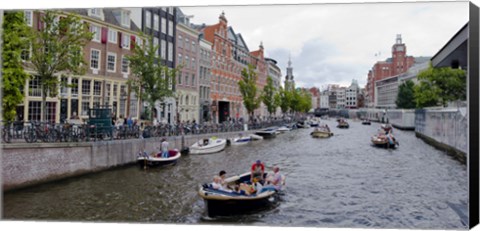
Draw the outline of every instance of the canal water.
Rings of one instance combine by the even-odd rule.
[[[176,166],[144,170],[134,165],[6,193],[3,196],[3,220],[91,221],[178,224],[237,224],[262,226],[383,228],[456,229],[467,229],[468,217],[467,169],[465,165],[418,139],[412,131],[402,131],[397,129],[393,132],[401,144],[397,150],[389,150],[373,147],[369,138],[379,129],[379,124],[363,125],[358,121],[350,121],[350,129],[336,129],[336,122],[332,119],[324,122],[330,126],[335,136],[325,139],[315,139],[308,136],[312,129],[299,129],[280,135],[276,138],[235,147],[231,146],[217,154],[182,156]],[[208,182],[221,170],[226,170],[228,175],[246,172],[257,158],[264,161],[269,172],[275,164],[280,167],[280,172],[286,175],[287,186],[279,204],[272,208],[256,213],[231,217],[212,218],[206,217],[203,200],[197,195],[199,185]]]

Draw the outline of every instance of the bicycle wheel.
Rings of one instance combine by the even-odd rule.
[[[4,128],[3,130],[2,128],[2,138],[5,143],[10,143],[11,141],[11,137],[8,130]]]

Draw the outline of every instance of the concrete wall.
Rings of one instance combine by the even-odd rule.
[[[390,109],[388,111],[387,109],[386,117],[388,118],[388,122],[393,126],[402,129],[409,129],[414,130],[415,128],[415,110],[413,109],[393,109],[395,110]]]
[[[7,190],[14,189],[65,178],[103,170],[123,165],[135,163],[138,152],[144,149],[148,152],[156,150],[160,150],[160,138],[150,138],[146,139],[137,139],[108,141],[85,143],[46,143],[28,144],[24,143],[8,144],[4,144],[2,150],[2,178],[3,190]],[[184,137],[183,141],[185,146],[189,146],[201,139],[216,136],[222,138],[230,138],[238,136],[239,132],[231,132],[206,135],[189,135]],[[182,148],[182,136],[175,137],[167,137],[170,147],[180,149]]]
[[[433,145],[446,150],[463,160],[465,159],[468,148],[468,124],[466,108],[461,108],[457,109],[420,109],[415,111],[415,131],[417,135]]]

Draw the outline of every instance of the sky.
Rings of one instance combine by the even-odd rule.
[[[180,7],[186,15],[193,15],[191,22],[197,24],[205,23],[209,25],[218,23],[218,17],[223,10],[228,21],[228,25],[233,27],[235,33],[241,33],[250,51],[257,50],[262,41],[265,51],[265,56],[275,59],[282,71],[283,82],[289,57],[291,56],[294,78],[296,86],[321,88],[329,84],[339,84],[348,87],[355,78],[361,87],[365,87],[368,72],[377,61],[383,61],[391,56],[391,48],[395,41],[397,34],[401,34],[403,43],[407,46],[407,55],[416,56],[434,56],[468,20],[468,2],[403,2],[398,3],[307,4],[295,5],[227,6]]]
[[[265,51],[265,56],[276,60],[282,72],[282,83],[284,79],[288,60],[291,56],[295,86],[321,88],[329,84],[339,84],[348,87],[355,78],[361,87],[365,86],[368,72],[377,61],[383,61],[391,56],[391,48],[398,33],[402,35],[402,41],[407,45],[407,55],[416,56],[433,56],[468,22],[468,1],[447,1],[441,0],[421,1],[405,0],[398,3],[392,2],[397,0],[384,0],[380,3],[375,3],[371,0],[250,0],[237,1],[229,0],[203,0],[199,3],[191,0],[147,0],[63,1],[57,0],[41,1],[17,0],[0,3],[0,8],[25,8],[26,6],[35,8],[55,7],[59,8],[72,7],[104,7],[179,6],[186,15],[193,15],[191,22],[198,24],[204,23],[210,25],[218,23],[218,17],[223,12],[236,33],[241,33],[250,51],[257,50],[262,41]]]

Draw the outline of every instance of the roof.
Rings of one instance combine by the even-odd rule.
[[[104,22],[120,27],[123,27],[119,19],[115,16],[114,11],[116,9],[108,8],[102,8],[104,15]],[[61,11],[75,13],[83,16],[87,16],[88,18],[88,9],[58,9]],[[129,29],[136,32],[141,32],[141,30],[131,19],[130,22],[130,27]]]

